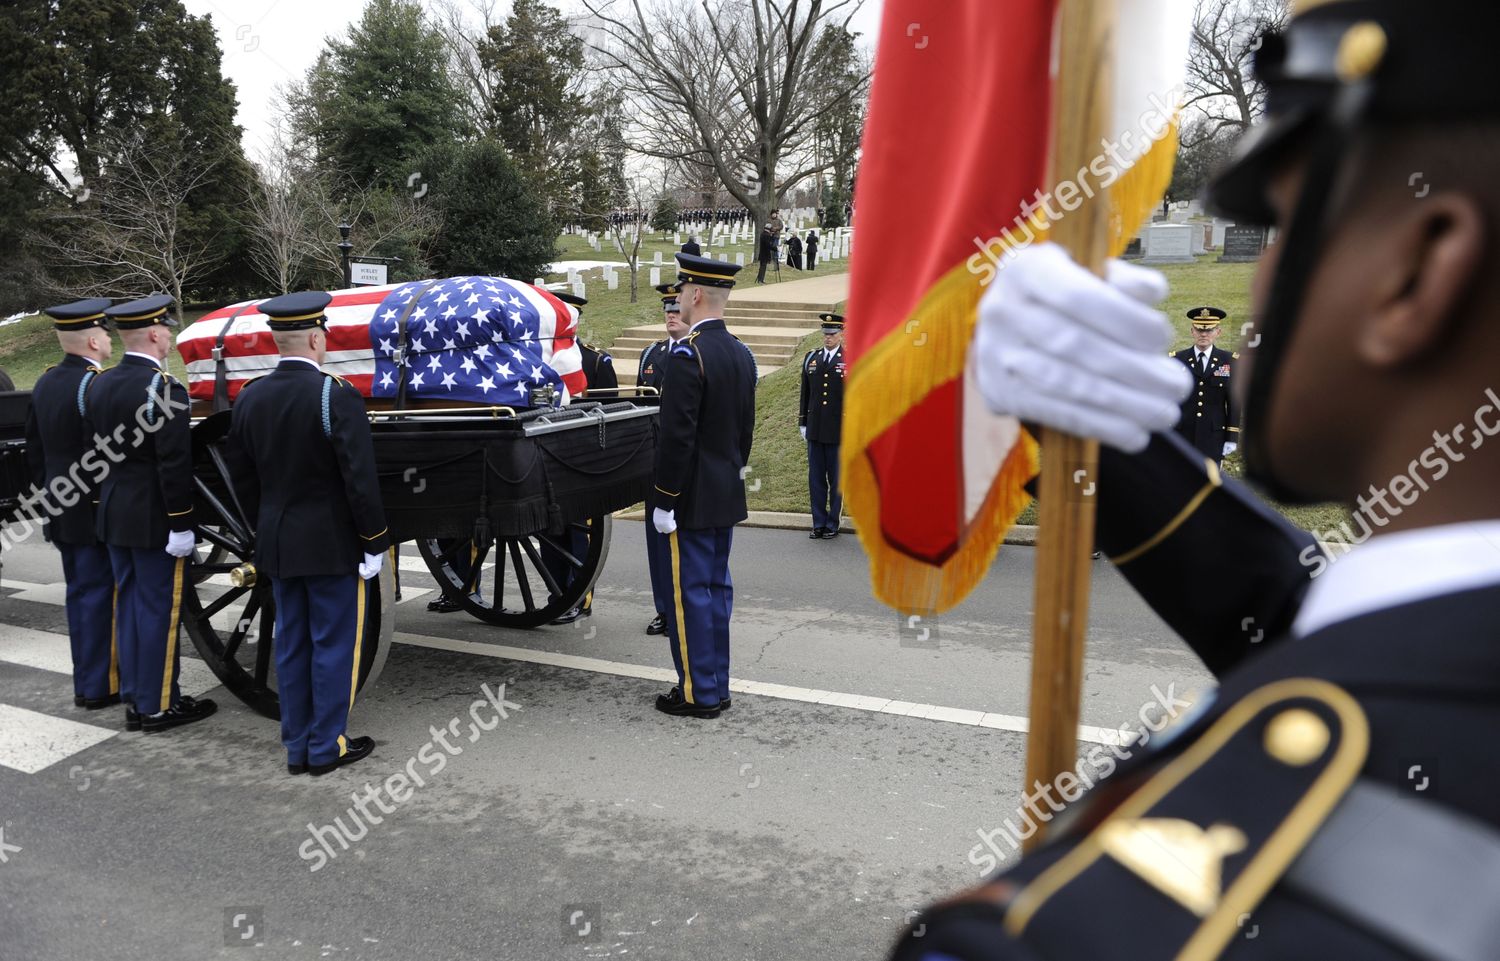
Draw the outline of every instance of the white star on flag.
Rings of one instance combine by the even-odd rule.
[[[457,334],[462,337],[467,338],[470,336],[470,330],[467,322],[462,322],[462,321],[457,324],[455,329]]]
[[[393,309],[388,309],[381,314],[381,319],[393,321],[396,318],[397,312]]]
[[[444,289],[435,300],[435,305],[440,305],[446,303],[449,298],[448,292]]]
[[[386,371],[382,376],[380,384],[383,387],[389,387],[393,386],[393,377],[391,371]]]
[[[515,377],[512,369],[508,363],[501,363],[496,367],[496,372],[504,378],[509,379]]]
[[[449,351],[456,350],[457,348],[456,342],[451,338],[444,338],[444,345],[443,349]]]
[[[388,354],[392,353],[394,349],[391,341],[387,339],[383,338],[380,340],[379,351]]]
[[[450,319],[457,314],[457,307],[451,305],[443,311],[441,316],[442,316],[446,319]]]
[[[442,378],[442,386],[446,387],[451,391],[455,384],[455,375],[450,372],[444,374]]]
[[[465,301],[465,303],[471,306],[479,302],[480,298],[477,294],[473,294],[471,293]]]
[[[479,385],[482,391],[486,394],[496,386],[492,378],[486,376],[479,381]]]
[[[413,315],[414,319],[421,320],[425,318],[429,308],[422,306],[418,306]]]
[[[490,353],[490,347],[486,344],[481,344],[474,348],[473,353],[482,360],[487,359]]]
[[[436,334],[438,326],[436,320],[429,318],[424,322],[424,333],[431,336]]]
[[[472,358],[466,355],[461,366],[466,374],[471,374],[477,367]]]
[[[420,373],[413,374],[412,383],[413,388],[420,389],[423,385],[423,375]]]
[[[531,379],[536,382],[540,382],[544,379],[539,365],[534,365],[530,375]]]
[[[435,371],[440,370],[442,366],[440,356],[435,353],[430,359],[428,366],[429,371]]]

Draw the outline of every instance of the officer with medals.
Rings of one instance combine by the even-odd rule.
[[[108,549],[97,536],[94,508],[99,477],[110,468],[104,454],[93,450],[92,434],[84,428],[84,401],[92,382],[113,352],[104,311],[112,305],[109,299],[97,298],[46,308],[65,356],[41,375],[33,388],[26,422],[27,456],[33,484],[39,489],[53,488],[52,502],[59,512],[47,522],[46,537],[61,553],[66,591],[66,607],[72,662],[75,705],[94,711],[121,703],[120,675],[114,632],[115,583]]]
[[[824,340],[823,347],[809,352],[802,363],[799,414],[799,432],[807,444],[812,523],[809,538],[832,538],[838,536],[842,509],[839,481],[839,446],[841,431],[845,374],[845,362],[842,347],[844,316],[832,313],[819,314]]]
[[[654,288],[661,296],[667,337],[650,345],[642,354],[638,365],[637,384],[661,391],[665,379],[667,352],[670,346],[685,335],[686,329],[682,323],[678,301],[679,286],[675,284],[661,284]],[[661,560],[662,545],[659,533],[648,517],[645,527],[645,536],[655,615],[646,628],[646,635],[655,636],[666,634],[665,612],[671,603],[671,589],[666,577],[666,566]]]
[[[723,312],[740,266],[710,258],[678,253],[680,314],[689,331],[669,351],[665,384],[662,395],[654,490],[648,503],[653,524],[663,539],[660,561],[665,563],[671,598],[667,613],[668,635],[679,684],[655,700],[658,711],[678,716],[713,718],[729,706],[730,623],[733,593],[728,561],[734,525],[748,517],[743,475],[752,447],[756,373],[752,355],[724,326]]]
[[[1247,476],[1283,503],[1341,500],[1356,507],[1341,536],[1354,546],[1335,560],[1169,429],[1194,382],[1181,363],[1160,353],[1172,331],[1154,307],[1167,293],[1161,274],[1114,262],[1100,280],[1049,243],[1019,253],[984,296],[974,345],[977,385],[992,411],[1101,440],[1098,542],[1135,588],[1191,644],[1221,683],[1189,708],[1170,704],[1149,739],[1044,787],[1060,799],[1039,848],[977,888],[925,912],[898,942],[894,957],[924,961],[1222,958],[1478,961],[1495,956],[1493,899],[1500,894],[1500,764],[1491,741],[1500,712],[1500,650],[1492,638],[1500,610],[1500,516],[1492,494],[1500,471],[1500,396],[1495,393],[1500,203],[1491,172],[1500,157],[1500,92],[1485,80],[1500,9],[1456,0],[1303,0],[1285,30],[1260,42],[1255,70],[1268,89],[1268,121],[1253,131],[1209,189],[1210,206],[1241,223],[1277,226],[1282,240],[1263,257],[1253,293],[1258,336],[1241,376]],[[1218,583],[1229,572],[1244,574],[1206,605],[1182,606],[1185,579]],[[1027,337],[1042,328],[1060,345],[1089,337],[1090,358]]]
[[[217,705],[179,693],[181,604],[188,584],[187,569],[196,539],[193,529],[195,491],[193,478],[188,394],[185,386],[165,372],[163,364],[173,345],[170,295],[155,295],[106,308],[105,316],[119,333],[126,352],[118,365],[93,377],[84,399],[84,419],[94,433],[111,441],[120,458],[101,482],[96,517],[96,535],[107,546],[116,590],[116,638],[122,689],[132,695],[126,706],[126,729],[157,733],[213,715]]]
[[[1239,427],[1231,385],[1232,371],[1238,356],[1214,346],[1227,313],[1220,308],[1204,306],[1188,310],[1195,344],[1172,355],[1187,366],[1195,381],[1195,387],[1182,404],[1176,430],[1189,444],[1217,463],[1236,450]]]
[[[383,512],[370,428],[363,399],[357,387],[321,369],[327,347],[325,310],[331,299],[325,292],[297,292],[260,303],[282,359],[273,372],[246,385],[234,404],[227,447],[238,489],[256,516],[255,576],[271,578],[276,607],[275,642],[283,740],[289,774],[322,775],[371,755],[373,738],[347,736],[346,727],[359,676],[368,603],[391,542]]]

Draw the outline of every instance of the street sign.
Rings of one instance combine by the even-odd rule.
[[[351,281],[353,286],[378,285],[383,285],[387,283],[387,264],[354,262],[351,265]]]

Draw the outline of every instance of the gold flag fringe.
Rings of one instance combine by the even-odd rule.
[[[1023,486],[1039,472],[1040,456],[1036,440],[1024,429],[1002,464],[977,514],[960,535],[957,550],[938,566],[912,556],[889,542],[880,526],[880,488],[865,450],[934,390],[962,376],[977,317],[977,307],[985,289],[978,274],[961,263],[939,278],[912,312],[906,324],[889,332],[860,358],[850,370],[843,425],[842,466],[844,497],[869,560],[874,596],[903,613],[943,613],[962,602],[989,570],[1007,531],[1031,499]],[[1175,121],[1165,135],[1110,188],[1111,220],[1110,256],[1118,256],[1163,196],[1171,178],[1177,147],[1177,126]],[[1036,218],[1002,234],[999,250],[1008,251],[1046,240],[1046,224]]]

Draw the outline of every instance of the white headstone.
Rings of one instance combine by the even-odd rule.
[[[745,255],[742,251],[735,254],[735,260],[736,264],[742,267],[745,265]]]
[[[585,284],[581,281],[577,281],[572,284],[572,293],[577,297],[581,299],[586,299]]]
[[[662,256],[661,251],[654,251],[653,262],[654,266],[661,266],[662,262]]]
[[[1206,238],[1211,232],[1211,225],[1194,222],[1190,224],[1191,231],[1190,236],[1193,255],[1199,255],[1206,253]]]
[[[577,284],[579,281],[579,275],[576,269],[570,266],[567,270],[567,282],[570,284]]]
[[[618,287],[618,276],[612,268],[605,271],[605,279],[609,290],[616,290]]]
[[[537,277],[534,281],[534,286],[541,287],[545,285],[545,278]]]
[[[674,246],[681,246],[682,242],[680,233],[674,232],[673,237],[673,242]]]
[[[1202,230],[1186,224],[1166,223],[1149,225],[1143,232],[1143,263],[1193,263],[1193,234],[1196,229],[1201,239]]]
[[[1212,224],[1211,246],[1216,249],[1222,249],[1227,228],[1235,224],[1231,221],[1227,221],[1215,219]]]
[[[650,271],[650,286],[655,287],[661,284],[660,274],[661,272],[659,267],[653,267]]]

